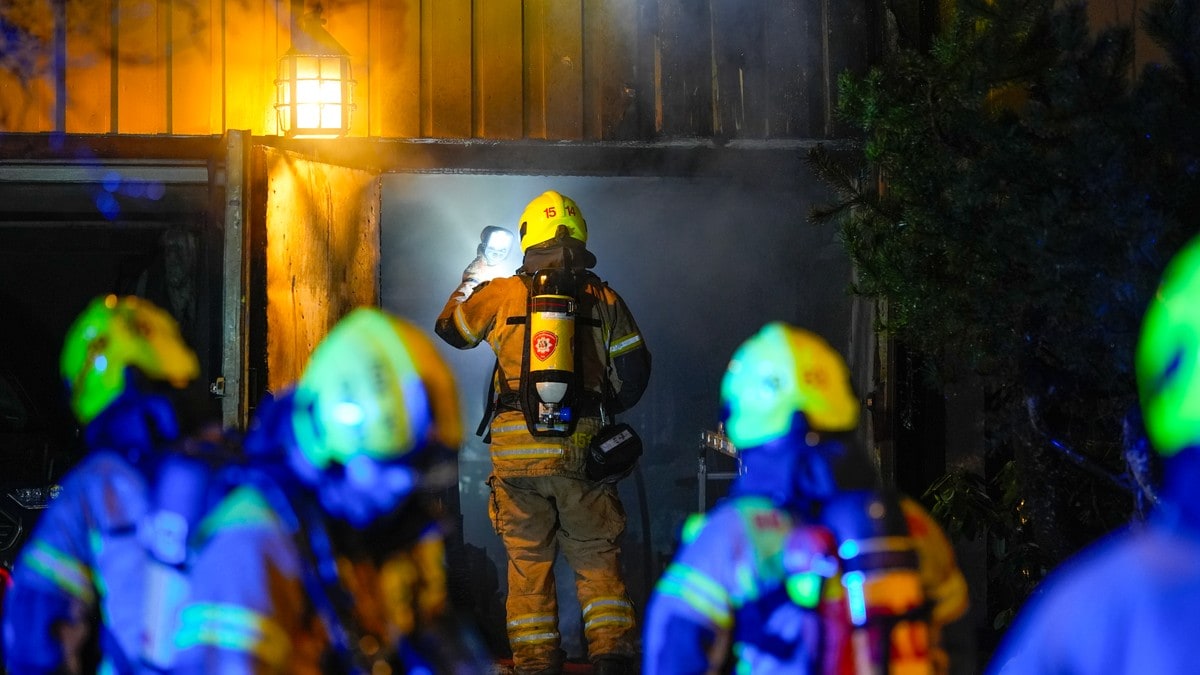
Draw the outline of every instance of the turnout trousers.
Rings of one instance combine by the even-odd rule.
[[[489,509],[494,528],[502,539],[508,555],[507,633],[517,673],[558,672],[564,659],[559,631],[556,588],[553,568],[557,551],[561,549],[574,574],[589,657],[592,661],[604,656],[636,657],[636,625],[634,611],[621,576],[618,539],[625,529],[626,517],[614,485],[565,476],[501,477],[493,475],[489,481],[492,489]]]

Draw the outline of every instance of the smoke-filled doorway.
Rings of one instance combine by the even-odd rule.
[[[514,231],[526,202],[546,190],[555,189],[573,198],[587,217],[590,248],[599,260],[595,270],[627,300],[654,357],[653,374],[644,399],[621,419],[636,427],[647,446],[638,471],[619,485],[629,522],[622,550],[629,591],[640,613],[656,578],[674,552],[681,523],[699,507],[699,435],[717,425],[719,380],[733,348],[768,320],[787,320],[820,333],[849,357],[858,382],[864,382],[868,365],[855,358],[871,329],[848,292],[852,268],[832,229],[813,225],[806,219],[811,207],[829,198],[811,180],[769,185],[710,178],[535,176],[396,173],[383,175],[380,221],[380,294],[382,306],[432,330],[436,317],[475,254],[483,228],[497,225]],[[506,649],[503,627],[506,557],[487,517],[489,448],[470,432],[460,456],[461,546],[450,549],[451,584],[483,621],[493,644]],[[442,350],[458,377],[465,430],[473,431],[479,423],[494,357],[486,345],[462,353],[442,344]],[[581,658],[583,649],[572,576],[561,559],[557,568],[562,635],[570,657]],[[707,481],[708,503],[720,497],[727,482]],[[506,262],[511,272],[521,264],[519,249]]]

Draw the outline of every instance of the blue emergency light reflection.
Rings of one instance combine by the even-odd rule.
[[[99,184],[102,189],[97,191],[94,198],[94,202],[98,211],[108,220],[116,220],[122,212],[122,206],[117,197],[122,196],[139,200],[159,201],[166,196],[166,185],[159,181],[149,181],[129,179],[124,176],[118,171],[111,170],[106,172],[100,177]]]
[[[857,626],[865,625],[867,617],[865,594],[865,575],[860,571],[852,571],[844,574],[842,578],[843,585],[846,589],[847,601],[852,623]]]
[[[850,539],[843,542],[839,545],[838,552],[839,557],[844,560],[849,560],[854,558],[859,555],[860,551],[859,543],[855,540]]]

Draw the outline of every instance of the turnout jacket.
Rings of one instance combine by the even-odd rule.
[[[5,664],[9,675],[62,672],[96,664],[105,673],[137,672],[145,610],[142,579],[146,568],[146,553],[138,537],[138,526],[150,508],[145,469],[166,444],[177,441],[180,429],[170,400],[129,387],[84,429],[87,456],[64,477],[58,497],[50,502],[17,559],[2,614]],[[87,640],[92,631],[98,631],[101,663],[88,665]]]
[[[787,539],[800,529],[818,530],[772,499],[759,494],[728,497],[709,513],[693,515],[684,527],[682,546],[653,591],[646,616],[643,672],[649,675],[718,672],[755,673],[811,673],[839,671],[849,629],[822,636],[818,615],[793,603],[786,589],[788,577],[784,559]],[[936,673],[947,673],[946,655],[937,644],[941,627],[965,613],[967,606],[967,586],[946,536],[927,511],[911,498],[902,497],[900,504],[918,555],[918,569],[924,593],[931,606],[930,646]],[[826,583],[820,601],[842,603],[841,585],[836,579]]]
[[[584,455],[588,443],[598,428],[600,402],[609,414],[620,413],[639,402],[649,379],[651,356],[633,316],[619,294],[593,273],[579,270],[583,278],[578,291],[575,336],[577,375],[582,391],[577,398],[579,422],[572,437],[534,437],[528,430],[516,396],[522,385],[522,367],[527,338],[528,275],[519,274],[479,284],[472,293],[465,294],[456,288],[437,319],[435,332],[450,345],[460,349],[471,349],[486,341],[498,357],[494,384],[498,397],[497,413],[491,423],[491,456],[495,475],[502,477],[561,475],[584,478]]]

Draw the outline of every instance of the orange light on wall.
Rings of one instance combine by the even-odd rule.
[[[304,13],[292,35],[292,46],[279,61],[276,81],[276,111],[280,131],[288,137],[305,138],[333,138],[346,135],[349,131],[351,114],[354,109],[352,76],[349,54],[325,29],[318,9],[312,13]]]

